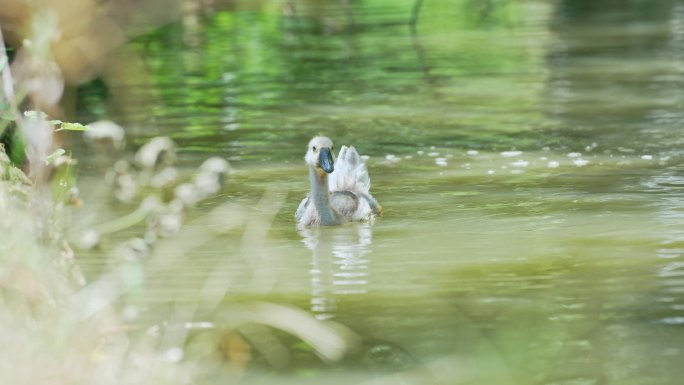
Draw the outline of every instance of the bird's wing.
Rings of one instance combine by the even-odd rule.
[[[370,186],[370,180],[367,169],[363,160],[353,146],[342,146],[339,152],[333,173],[329,175],[329,185],[330,191],[348,191],[359,194],[369,194]]]
[[[307,208],[309,204],[309,196],[306,196],[301,202],[296,211],[295,216],[295,217],[297,221],[301,221]]]

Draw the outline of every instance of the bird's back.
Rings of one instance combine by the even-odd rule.
[[[353,146],[342,146],[335,163],[335,171],[330,175],[329,182],[329,186],[331,193],[331,205],[338,213],[351,220],[368,220],[381,213],[382,209],[378,203],[370,193],[371,181],[365,163],[357,151]]]
[[[349,191],[356,194],[369,194],[370,188],[370,179],[364,162],[354,147],[342,146],[335,163],[335,168],[334,172],[330,174],[329,181],[329,187],[331,192],[340,191]]]

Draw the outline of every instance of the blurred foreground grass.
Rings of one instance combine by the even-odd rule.
[[[271,218],[265,211],[250,223],[245,208],[232,204],[224,205],[188,224],[177,235],[154,241],[148,256],[109,254],[108,270],[87,283],[81,273],[65,235],[67,205],[53,201],[42,183],[33,182],[10,163],[3,149],[0,153],[2,179],[0,183],[0,255],[2,266],[0,273],[0,340],[7,352],[0,357],[1,383],[51,384],[142,384],[191,383],[212,378],[239,378],[256,355],[268,366],[278,368],[290,359],[289,344],[294,343],[289,336],[283,343],[283,335],[291,335],[324,363],[338,361],[355,348],[359,338],[342,325],[316,320],[306,312],[288,306],[259,302],[248,302],[218,307],[226,295],[227,285],[219,275],[208,274],[199,299],[191,303],[180,300],[170,304],[169,316],[144,317],[143,311],[154,313],[160,309],[142,309],[121,304],[120,299],[133,289],[143,297],[149,281],[162,276],[165,270],[207,241],[228,231],[244,231],[253,252],[263,243],[264,232],[248,230],[269,227],[261,221]],[[266,194],[260,207],[265,210],[277,209],[278,197]]]
[[[290,359],[288,347],[281,342],[283,334],[292,336],[323,362],[337,362],[356,347],[357,337],[342,325],[317,320],[303,310],[271,303],[249,302],[219,307],[228,288],[219,275],[207,275],[201,297],[190,304],[180,300],[170,303],[171,312],[144,322],[144,312],[155,313],[160,309],[142,309],[120,302],[131,290],[144,297],[150,280],[162,278],[164,271],[203,243],[228,231],[244,232],[245,254],[259,253],[280,198],[268,192],[257,209],[266,210],[250,218],[245,208],[234,204],[221,205],[191,223],[184,223],[185,215],[198,201],[218,192],[229,171],[226,160],[214,159],[204,163],[192,181],[179,186],[172,141],[166,137],[155,138],[141,148],[133,166],[116,162],[108,180],[115,200],[140,206],[129,214],[91,229],[86,242],[75,242],[84,250],[98,247],[102,238],[127,228],[143,229],[144,234],[124,241],[112,251],[104,251],[106,270],[86,280],[67,234],[83,220],[73,207],[81,204],[77,186],[77,161],[61,148],[55,130],[88,130],[94,141],[109,142],[99,149],[114,155],[120,146],[112,141],[112,124],[107,123],[85,127],[48,119],[47,113],[57,111],[65,80],[59,71],[43,71],[56,66],[50,52],[53,15],[46,9],[35,12],[33,33],[14,57],[24,58],[20,66],[9,59],[0,33],[0,72],[2,76],[0,102],[0,133],[9,145],[8,137],[17,137],[25,146],[26,160],[12,163],[3,144],[0,148],[0,342],[6,351],[0,357],[0,383],[45,384],[180,384],[201,382],[220,377],[223,381],[241,377],[256,355],[269,366],[278,367]],[[12,145],[7,149],[22,154],[25,148]],[[24,71],[20,77],[13,78],[12,70]]]

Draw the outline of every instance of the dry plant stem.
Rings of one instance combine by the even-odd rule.
[[[14,103],[14,94],[12,78],[11,72],[9,64],[9,59],[6,53],[6,49],[2,32],[1,25],[0,28],[0,67],[2,70],[2,79],[4,96],[6,101],[10,104]]]

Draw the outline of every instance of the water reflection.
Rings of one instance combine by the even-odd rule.
[[[675,167],[660,175],[655,175],[643,182],[644,187],[653,192],[659,194],[660,198],[656,204],[657,210],[656,217],[661,227],[660,235],[662,239],[656,252],[659,262],[656,267],[656,275],[661,285],[656,300],[661,305],[661,311],[657,313],[658,322],[665,324],[671,324],[680,325],[684,324],[684,275],[684,238],[681,231],[684,221],[684,212],[681,208],[683,201],[681,194],[675,192],[684,188],[684,178],[680,177],[681,168]]]
[[[370,224],[364,223],[356,223],[332,228],[309,228],[299,230],[303,243],[312,251],[311,274],[311,310],[318,319],[328,319],[335,315],[337,308],[337,304],[341,297],[366,293],[370,279],[369,260],[363,257],[372,251],[372,228]]]

